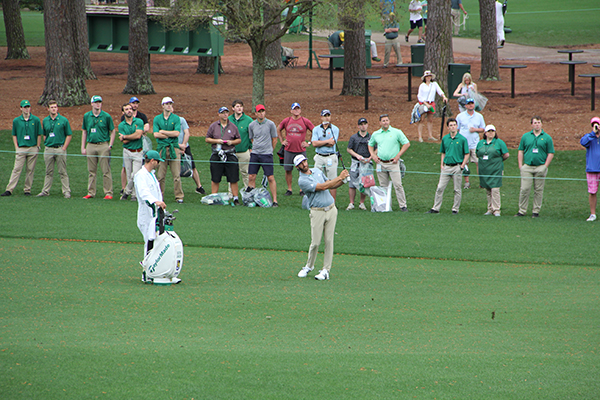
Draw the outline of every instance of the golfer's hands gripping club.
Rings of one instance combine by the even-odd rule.
[[[343,169],[339,176],[343,183],[345,183],[349,182],[349,172],[345,169]]]

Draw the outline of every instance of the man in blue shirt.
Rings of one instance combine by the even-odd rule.
[[[349,175],[348,171],[344,169],[339,176],[329,181],[320,169],[317,168],[309,169],[308,164],[304,155],[300,154],[294,158],[294,165],[299,171],[299,175],[298,184],[304,193],[310,210],[311,230],[311,243],[309,248],[308,259],[306,264],[297,275],[301,278],[306,277],[309,272],[313,270],[322,236],[324,239],[324,266],[314,278],[318,280],[325,280],[329,279],[329,273],[332,263],[334,244],[335,227],[337,218],[337,210],[334,199],[329,192],[330,189],[335,189],[341,186]]]
[[[588,186],[589,202],[591,214],[587,221],[592,222],[597,219],[596,212],[598,184],[600,180],[600,118],[596,117],[591,119],[592,131],[581,138],[580,144],[586,148],[586,174]]]
[[[331,180],[337,177],[338,162],[337,149],[336,144],[339,137],[339,128],[331,123],[331,112],[325,108],[321,113],[322,124],[315,127],[312,132],[312,144],[315,148],[316,155],[314,157],[315,162],[314,167],[322,170],[326,177]],[[334,200],[336,199],[336,189],[329,190]]]

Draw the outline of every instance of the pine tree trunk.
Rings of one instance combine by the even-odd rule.
[[[196,73],[199,74],[207,74],[214,75],[214,57],[208,57],[198,56],[198,63]],[[219,75],[224,73],[222,66],[221,60],[219,57],[219,72],[218,70]]]
[[[265,69],[269,70],[274,70],[284,68],[282,60],[281,51],[281,39],[278,39],[266,47]],[[266,29],[265,34],[265,38],[275,37],[279,33],[281,29],[278,23]],[[268,19],[273,11],[265,4],[264,8],[265,20]]]
[[[26,46],[20,10],[19,0],[2,0],[2,10],[4,18],[7,44],[7,52],[6,59],[29,59],[30,57]]]
[[[424,57],[424,70],[431,70],[436,76],[436,80],[446,95],[449,96],[448,79],[448,64],[453,62],[452,27],[450,7],[450,2],[446,0],[428,0],[428,7],[427,36]],[[436,103],[437,115],[441,115],[441,111],[443,107],[442,99],[438,97]]]
[[[82,68],[78,65],[80,49],[76,40],[77,34],[75,24],[70,23],[77,18],[76,13],[79,12],[78,0],[44,0],[44,17],[46,60],[45,89],[37,103],[45,105],[52,99],[57,100],[59,107],[89,104],[90,99],[87,92]]]
[[[148,48],[148,28],[146,8],[146,0],[128,0],[129,14],[129,29],[128,52],[128,76],[126,85],[123,91],[124,94],[156,94],[151,79]]]
[[[85,79],[97,79],[97,78],[91,67],[88,36],[87,20],[84,2],[75,0],[73,4],[76,10],[74,12],[74,32],[76,35],[76,45],[79,49],[77,56],[79,57],[78,61],[78,65],[82,72],[81,72]]]
[[[480,11],[481,41],[481,71],[480,80],[499,80],[499,74],[496,25],[495,6],[495,0],[479,0]]]

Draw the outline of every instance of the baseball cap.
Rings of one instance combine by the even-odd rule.
[[[257,112],[260,111],[265,110],[265,106],[261,104],[259,104],[255,107],[255,111]]]
[[[362,124],[363,123],[368,123],[367,119],[365,118],[360,118],[358,121],[358,125]]]
[[[164,97],[161,102],[161,106],[162,105],[169,103],[173,103],[173,101],[171,97]]]
[[[29,101],[27,100],[22,100],[20,103],[20,107],[25,107],[29,106],[30,107],[31,105]]]
[[[229,114],[229,110],[228,107],[224,106],[223,106],[219,108],[218,112],[219,114],[221,113],[228,112]]]
[[[496,131],[496,130],[495,126],[490,124],[485,127],[485,132],[491,131],[493,131],[491,130]]]
[[[164,162],[164,161],[160,156],[160,154],[155,150],[149,150],[146,154],[146,159],[151,159],[161,161],[159,162]]]
[[[294,161],[294,164],[296,167],[304,161],[308,159],[302,154],[297,154],[299,155],[296,155],[293,161]]]
[[[472,98],[468,98],[466,101],[467,105],[469,103],[475,103],[475,100]]]
[[[321,111],[321,116],[330,115],[331,115],[331,114],[330,110],[326,109],[325,109]]]
[[[129,99],[129,103],[140,102],[140,100],[136,97],[132,97]]]
[[[102,102],[103,101],[101,96],[95,95],[91,97],[91,103],[100,102]]]
[[[590,122],[592,126],[596,123],[600,124],[600,118],[598,117],[593,117]],[[24,102],[20,103],[23,104],[23,103]],[[22,104],[21,106],[23,106]]]
[[[291,105],[291,109],[300,108],[301,108],[300,104],[296,102]]]

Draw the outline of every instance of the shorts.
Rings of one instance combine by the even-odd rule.
[[[588,193],[592,194],[596,194],[598,191],[598,183],[600,179],[600,173],[594,172],[596,173],[586,173],[587,180],[588,186]]]
[[[284,170],[287,171],[292,171],[294,168],[294,163],[293,161],[296,155],[301,154],[305,156],[306,158],[306,151],[299,153],[294,152],[290,152],[286,150],[284,150]]]
[[[420,19],[416,21],[410,21],[410,28],[413,29],[417,28],[418,27],[422,27],[423,25],[423,21],[424,20]]]
[[[191,147],[190,149],[189,143],[184,152],[184,153],[190,156],[192,160],[191,166],[192,164],[192,170],[195,169],[196,169],[196,167],[193,156],[191,152]]]
[[[325,156],[319,154],[315,154],[314,158],[315,164],[314,162],[314,167],[322,170],[326,177],[330,180],[335,179],[338,175],[338,159],[337,154],[333,154]]]
[[[226,162],[222,162],[218,154],[217,153],[213,153],[210,158],[210,163],[211,181],[215,183],[220,183],[223,175],[225,175],[228,183],[237,183],[239,180],[239,166],[237,156],[233,153],[226,153],[227,157]]]
[[[476,153],[476,149],[469,149],[469,153],[470,155],[469,159],[469,163],[478,163],[478,158]]]
[[[251,153],[250,158],[250,163],[248,169],[248,175],[256,175],[262,165],[263,172],[265,176],[270,176],[274,175],[273,158],[273,154],[259,154]]]

